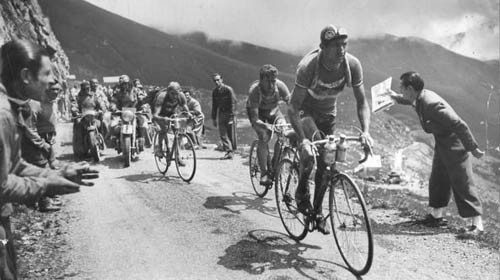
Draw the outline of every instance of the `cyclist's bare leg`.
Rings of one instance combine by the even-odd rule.
[[[257,154],[258,162],[261,172],[262,176],[263,175],[267,173],[267,166],[269,154],[268,142],[269,142],[271,136],[269,130],[263,127],[257,126],[254,127],[258,135],[258,139]]]
[[[314,154],[310,154],[310,149],[304,149],[304,147],[299,147],[301,148],[300,153],[299,178],[300,176],[295,196],[298,205],[299,211],[303,212],[308,208],[310,208],[310,203],[309,180],[310,175],[314,167]],[[316,125],[312,117],[306,117],[302,118],[302,126],[304,131],[305,137],[311,140],[313,135],[317,129]]]

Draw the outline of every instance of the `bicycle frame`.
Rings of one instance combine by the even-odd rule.
[[[338,176],[341,174],[336,167],[337,162],[335,160],[333,163],[325,165],[323,172],[324,172],[321,179],[320,190],[316,185],[316,191],[319,191],[319,196],[318,200],[323,202],[326,191],[329,188],[334,186]],[[334,137],[333,135],[329,135],[324,139],[311,142],[315,146],[314,153],[314,168],[317,168],[318,164],[319,157],[323,156],[317,148],[325,144],[329,141],[328,137],[333,137],[337,142],[340,137]],[[321,213],[316,213],[315,209],[317,208],[313,204],[313,209],[307,217],[307,222],[309,226],[308,230],[311,232],[315,230],[316,226],[315,218],[317,214],[323,214]],[[359,142],[361,137],[357,136],[347,136],[341,135],[346,141],[355,142]],[[365,151],[365,157],[358,162],[361,163],[367,160],[368,155],[372,154],[372,148],[369,146],[364,146],[368,148]],[[324,219],[330,219],[330,214],[324,217]],[[348,205],[350,213],[352,213],[352,209],[350,205]],[[329,182],[333,182],[332,186],[329,185]],[[345,190],[343,190],[346,195]]]

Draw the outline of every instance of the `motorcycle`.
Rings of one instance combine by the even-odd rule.
[[[116,139],[115,148],[119,154],[121,153],[123,158],[125,167],[129,167],[132,160],[134,158],[141,152],[144,150],[145,141],[143,137],[138,137],[137,129],[137,116],[146,114],[142,112],[137,112],[136,108],[130,107],[124,107],[121,111],[117,111],[112,114],[116,115],[120,115],[119,130],[119,137]]]
[[[101,150],[105,149],[104,139],[98,128],[98,113],[93,110],[84,110],[81,115],[78,115],[73,118],[74,122],[73,145],[73,149],[74,153],[77,158],[83,158],[90,156],[95,162],[99,162],[101,159]],[[80,139],[81,133],[83,130],[83,137]],[[81,143],[77,143],[81,141]]]

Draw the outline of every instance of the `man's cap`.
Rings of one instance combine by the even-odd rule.
[[[93,78],[89,81],[95,84],[98,84],[98,79],[94,78]]]
[[[347,31],[343,28],[338,28],[331,24],[323,28],[320,35],[320,39],[322,43],[325,43],[335,39],[343,38],[347,38],[348,36]]]
[[[90,83],[86,80],[83,80],[80,85],[81,88],[88,87],[90,87]]]

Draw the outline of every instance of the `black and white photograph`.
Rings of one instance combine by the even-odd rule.
[[[1,0],[0,13],[0,280],[34,279],[167,279],[260,279],[264,280],[381,279],[500,279],[500,0],[289,0]]]

